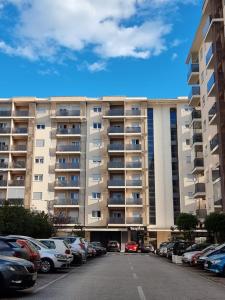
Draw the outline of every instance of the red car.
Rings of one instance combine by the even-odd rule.
[[[26,251],[29,256],[29,261],[31,261],[34,265],[36,271],[40,269],[41,265],[41,260],[40,255],[38,251],[31,243],[27,240],[18,239],[16,242]]]
[[[125,246],[125,252],[138,252],[138,244],[136,242],[130,241],[132,242],[127,242]]]

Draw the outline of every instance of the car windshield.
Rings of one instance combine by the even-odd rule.
[[[38,246],[42,248],[49,249],[47,246],[37,240],[32,240],[34,239],[30,240],[30,241],[34,246]]]

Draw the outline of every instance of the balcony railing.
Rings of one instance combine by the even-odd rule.
[[[143,218],[141,217],[127,217],[126,219],[126,223],[129,224],[143,224]]]
[[[57,151],[68,152],[73,152],[80,151],[81,149],[80,145],[58,145],[56,149]]]
[[[54,201],[54,205],[79,205],[79,199],[65,198],[67,199],[57,199]]]
[[[126,110],[126,116],[140,116],[141,114],[141,110]]]
[[[70,180],[72,181],[62,180],[63,181],[58,180],[55,182],[55,186],[58,187],[78,187],[80,186],[80,182],[78,180],[76,181]]]
[[[207,92],[209,93],[213,86],[214,86],[215,82],[215,74],[213,73],[210,78],[207,84]]]
[[[57,134],[81,134],[81,129],[79,128],[58,128],[57,130]]]
[[[207,66],[209,62],[214,54],[214,47],[215,49],[214,44],[210,44],[212,45],[210,46],[206,55],[206,64]]]
[[[137,150],[141,150],[141,144],[130,144],[126,145],[126,150],[135,150],[133,151]]]
[[[0,133],[5,134],[10,133],[11,132],[11,128],[9,127],[5,127],[7,128],[0,128]]]
[[[140,198],[129,198],[127,199],[126,200],[126,204],[129,205],[142,205],[143,201],[142,203],[143,200]]]
[[[8,204],[11,205],[15,205],[15,206],[19,205],[20,206],[24,204],[24,199],[22,198],[13,199],[15,198],[9,198],[7,201]]]
[[[9,182],[9,186],[24,186],[25,185],[25,181],[23,180],[10,180]]]
[[[125,205],[125,199],[123,198],[119,198],[111,197],[110,199],[109,197],[108,204],[115,205]]]
[[[8,151],[9,150],[9,146],[7,145],[0,145],[0,151]]]
[[[201,111],[199,110],[195,110],[195,108],[192,112],[192,120],[195,119],[201,119]]]
[[[124,110],[122,109],[111,109],[107,112],[107,116],[124,116]]]
[[[198,158],[194,159],[194,165],[193,163],[194,167],[195,168],[200,167],[204,167],[204,159],[202,158]]]
[[[111,151],[118,150],[124,150],[124,144],[120,143],[122,144],[117,143],[119,144],[114,143],[116,144],[112,144],[108,145],[108,150],[113,150]]]
[[[4,111],[0,111],[0,117],[5,117],[6,116],[7,117],[11,116],[11,111],[10,110],[6,110]]]
[[[214,104],[211,108],[208,113],[209,121],[211,121],[217,113],[217,107],[215,102]]]
[[[194,134],[193,135],[193,139],[192,140],[193,144],[196,143],[201,143],[203,141],[202,136],[202,134],[200,133],[196,133]]]
[[[122,180],[117,179],[119,180],[115,179],[110,180],[108,182],[108,186],[125,186],[125,180],[121,179]]]
[[[192,73],[199,73],[199,64],[197,63],[193,63],[189,65],[189,68],[187,76],[187,77],[188,82]]]
[[[77,217],[61,216],[62,215],[58,216],[54,216],[53,219],[53,223],[56,225],[66,224],[70,225],[71,224],[79,224],[79,218]]]
[[[200,97],[200,86],[198,85],[194,86],[193,87],[192,85],[191,90],[189,94],[189,99],[192,99],[194,97]]]
[[[217,133],[210,141],[210,150],[213,151],[219,144],[219,137]]]
[[[108,224],[125,224],[125,218],[120,218],[110,217],[108,221]]]
[[[108,168],[124,168],[124,161],[111,161],[109,162],[108,163]]]
[[[80,167],[80,163],[78,162],[74,163],[76,162],[72,163],[56,163],[56,164],[55,168],[58,169],[79,169]]]
[[[27,134],[28,132],[28,128],[20,128],[18,127],[13,129],[13,133],[18,134]]]
[[[126,133],[141,133],[141,127],[126,127]]]
[[[212,180],[213,182],[220,178],[221,178],[220,169],[221,168],[217,168],[217,169],[212,170]]]
[[[0,180],[0,187],[2,187],[7,186],[7,180]]]
[[[205,183],[196,183],[195,186],[195,194],[200,193],[205,193]]]
[[[29,111],[25,110],[24,111],[22,110],[16,110],[13,114],[13,116],[24,117],[28,117],[29,115]]]
[[[26,168],[26,162],[24,161],[20,161],[16,162],[12,162],[10,165],[11,168],[18,168],[18,169],[22,168]]]
[[[142,167],[142,163],[140,162],[127,162],[126,164],[126,168],[141,168]]]
[[[213,19],[211,15],[209,16],[208,17],[205,23],[203,30],[203,35],[205,38],[211,25],[212,19]]]
[[[142,186],[142,180],[127,180],[126,183],[127,186]]]
[[[0,169],[7,169],[8,167],[8,163],[6,162],[0,162]]]
[[[12,147],[12,150],[15,151],[26,151],[27,149],[27,145],[16,145]]]
[[[124,127],[120,126],[122,127],[112,127],[114,126],[110,127],[109,126],[108,133],[124,133]]]
[[[80,116],[81,113],[80,110],[58,110],[60,111],[56,111],[56,116]]]

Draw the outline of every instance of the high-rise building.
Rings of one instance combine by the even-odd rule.
[[[193,110],[192,114],[193,118],[192,127],[192,157],[196,164],[195,174],[196,190],[195,197],[200,209],[206,207],[208,212],[225,210],[225,122],[225,78],[224,74],[225,70],[225,59],[224,54],[225,48],[224,15],[225,3],[221,0],[204,0],[202,8],[202,16],[189,53],[187,61],[189,68],[187,80],[191,87],[190,99],[189,103]]]
[[[151,240],[164,241],[169,236],[176,217],[180,211],[196,213],[196,202],[193,198],[194,185],[192,171],[189,122],[191,113],[187,98],[153,100],[144,98],[110,97],[96,98],[74,97],[53,97],[44,99],[27,97],[27,98],[0,99],[0,203],[7,202],[12,205],[18,203],[31,210],[44,211],[54,216],[55,225],[61,233],[69,233],[75,228],[85,230],[87,237],[93,240],[116,239],[123,242],[128,240],[143,237]]]

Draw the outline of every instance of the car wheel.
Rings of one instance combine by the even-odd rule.
[[[54,268],[54,264],[53,263],[50,259],[46,258],[42,259],[41,260],[41,266],[40,271],[43,273],[47,273],[51,272]]]

